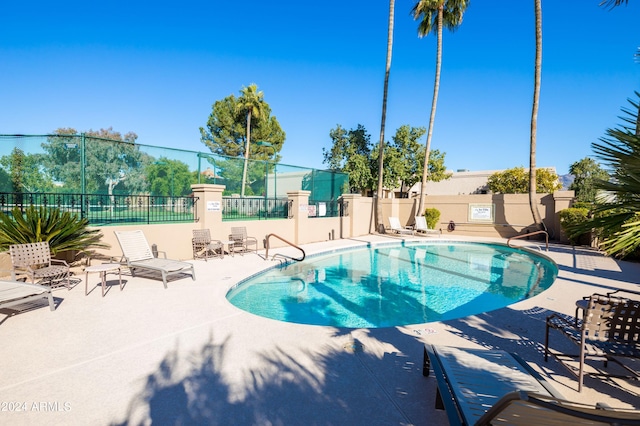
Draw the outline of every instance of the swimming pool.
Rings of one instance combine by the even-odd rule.
[[[557,264],[544,256],[498,244],[455,242],[383,245],[347,250],[310,257],[303,262],[270,269],[239,283],[228,292],[227,299],[238,308],[268,318],[295,323],[354,328],[377,328],[447,320],[498,309],[542,292],[554,282],[558,272]]]

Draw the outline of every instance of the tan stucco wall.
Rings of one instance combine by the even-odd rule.
[[[531,231],[535,229],[529,204],[529,194],[473,194],[471,195],[452,195],[426,196],[425,207],[437,208],[441,213],[439,226],[446,235],[449,221],[454,221],[456,225],[454,233],[461,235],[496,237],[508,238],[520,234],[527,229]],[[552,194],[537,194],[538,208],[542,219],[550,233],[550,238],[565,242],[566,238],[562,235],[557,212],[569,207],[574,195],[574,191],[559,191]],[[388,216],[398,216],[402,225],[411,225],[414,221],[413,217],[417,209],[417,199],[382,199],[385,226],[388,226]],[[494,223],[485,223],[473,222],[469,216],[469,207],[474,204],[490,204],[494,206]]]
[[[102,227],[103,241],[112,247],[108,249],[95,250],[100,258],[118,258],[122,255],[113,231],[142,229],[150,245],[157,244],[158,250],[166,252],[168,258],[187,260],[192,258],[191,238],[193,229],[209,228],[213,239],[227,240],[232,227],[245,226],[249,235],[258,239],[258,248],[262,249],[267,235],[272,233],[298,245],[335,239],[356,237],[374,232],[375,226],[374,199],[354,194],[347,194],[343,196],[347,212],[347,216],[330,218],[308,218],[308,191],[295,191],[287,193],[292,205],[291,218],[283,219],[239,221],[222,221],[221,211],[207,208],[207,202],[221,200],[222,185],[201,185],[197,188],[200,192],[197,210],[199,218],[193,223],[113,226]],[[435,207],[442,213],[438,227],[443,230],[443,235],[448,235],[447,226],[451,220],[457,225],[453,234],[460,235],[508,238],[534,229],[528,198],[528,194],[477,194],[479,195],[426,196],[426,207]],[[552,194],[538,194],[538,210],[553,239],[566,242],[566,237],[561,234],[558,216],[558,212],[570,206],[574,196],[573,191],[562,191]],[[380,205],[385,227],[389,227],[388,216],[398,216],[402,225],[413,225],[417,207],[418,199],[382,199]],[[490,204],[494,206],[495,218],[494,223],[480,223],[471,221],[469,217],[469,206],[475,204]],[[1,254],[0,259],[0,269],[11,269],[8,254]],[[270,247],[275,248],[285,246],[284,242],[276,238],[270,238]]]

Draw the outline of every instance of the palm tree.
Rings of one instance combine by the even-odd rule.
[[[542,59],[542,23],[541,0],[534,0],[535,6],[535,23],[536,39],[535,60],[534,83],[534,89],[530,133],[530,155],[529,178],[529,202],[534,222],[539,230],[547,230],[542,220],[538,209],[536,193],[537,193],[536,166],[536,147],[537,125],[537,117],[539,105]]]
[[[241,95],[238,100],[237,107],[238,112],[246,113],[246,143],[244,151],[244,160],[242,180],[241,191],[241,196],[244,197],[245,191],[249,154],[249,150],[251,137],[251,128],[252,116],[258,118],[262,118],[263,113],[264,95],[262,91],[257,91],[257,84],[251,84],[247,87],[243,87],[241,90]]]
[[[623,4],[627,5],[628,4],[628,0],[605,0],[601,1],[600,6],[604,6],[608,7],[612,9]],[[635,55],[635,57],[636,61],[640,62],[640,47],[639,47]]]
[[[612,8],[620,5],[624,3],[625,4],[629,3],[628,2],[628,0],[603,0],[602,2],[601,0],[600,6],[607,6]]]
[[[638,118],[640,114],[640,93],[635,91],[636,101],[629,99],[631,107],[621,110],[626,114],[622,118],[625,124],[616,129],[610,129],[606,131],[607,137],[601,138],[599,143],[593,143],[592,148],[599,159],[603,160],[611,172],[611,180],[597,180],[594,186],[606,195],[599,198],[596,206],[590,219],[569,229],[572,236],[596,230],[601,238],[600,246],[607,254],[624,256],[631,253],[640,246],[640,122]]]
[[[383,94],[381,125],[379,147],[379,156],[378,181],[377,196],[375,201],[376,217],[376,226],[379,233],[384,233],[384,227],[380,205],[380,201],[382,197],[383,188],[384,144],[384,136],[385,128],[388,87],[392,55],[394,16],[394,8],[395,0],[390,0],[388,26],[388,37],[386,63]]]
[[[428,166],[429,162],[431,141],[436,111],[439,88],[440,75],[442,56],[442,29],[445,25],[450,31],[454,31],[462,22],[463,15],[469,3],[469,0],[419,0],[412,9],[412,14],[415,20],[419,20],[418,33],[419,37],[423,37],[435,31],[437,38],[436,67],[433,96],[427,136],[419,203],[417,215],[424,215],[425,194],[426,184],[428,176]]]

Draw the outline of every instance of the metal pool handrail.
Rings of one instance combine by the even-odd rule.
[[[510,240],[519,239],[539,234],[543,234],[545,235],[546,247],[546,251],[549,251],[549,236],[547,231],[540,230],[529,233],[515,236],[508,239],[507,244],[510,247],[512,247],[510,243],[512,241]]]
[[[267,260],[270,246],[269,241],[270,237],[274,237],[291,246],[301,251],[302,253],[302,257],[300,258],[295,258],[291,257],[292,260],[298,261],[302,261],[305,259],[306,255],[305,251],[300,247],[290,242],[276,234],[271,233],[266,236],[266,240],[265,245],[266,249],[265,254],[265,260]],[[272,260],[273,260],[277,254],[278,253],[274,254]]]

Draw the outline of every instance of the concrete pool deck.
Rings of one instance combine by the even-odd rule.
[[[423,344],[495,348],[517,353],[542,375],[567,399],[590,403],[605,402],[614,407],[640,407],[640,382],[620,379],[585,379],[585,390],[577,394],[577,382],[556,360],[543,361],[544,318],[555,311],[573,315],[577,298],[617,288],[640,290],[640,264],[616,261],[589,249],[553,244],[547,254],[561,268],[555,285],[538,296],[495,311],[449,321],[379,329],[349,329],[293,324],[262,318],[237,309],[225,300],[227,289],[240,280],[274,264],[255,254],[194,261],[197,279],[173,278],[164,290],[161,280],[123,274],[124,290],[119,289],[117,275],[108,275],[108,291],[103,298],[98,286],[85,297],[83,272],[74,276],[76,284],[72,289],[55,289],[56,311],[51,312],[45,305],[13,315],[11,309],[0,310],[0,423],[15,425],[144,425],[148,424],[363,425],[448,425],[446,412],[434,409],[436,379],[422,376]],[[391,236],[368,236],[360,238],[304,245],[307,254],[371,242],[391,241]],[[558,336],[551,341],[554,348],[572,348],[571,342]],[[99,282],[99,274],[89,274],[90,289]],[[445,237],[417,237],[423,240],[446,241]],[[294,250],[278,248],[277,252],[295,254]],[[518,241],[518,245],[531,246],[537,243]]]

